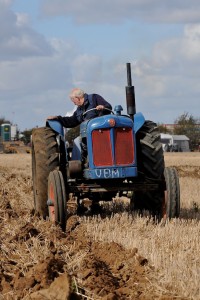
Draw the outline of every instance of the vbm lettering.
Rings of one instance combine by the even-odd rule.
[[[95,173],[98,178],[118,178],[119,176],[119,170],[115,169],[99,169],[95,170]]]

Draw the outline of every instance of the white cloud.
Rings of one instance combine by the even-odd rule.
[[[97,23],[106,24],[119,23],[126,20],[135,20],[139,19],[151,22],[175,22],[173,23],[182,22],[198,22],[200,18],[200,2],[197,0],[184,1],[178,0],[170,1],[150,0],[110,0],[111,1],[104,0],[100,1],[88,0],[77,1],[63,0],[43,0],[41,5],[44,13],[48,16],[56,16],[60,15],[72,18],[76,22],[81,24],[86,23]]]
[[[154,115],[157,120],[160,114],[160,121],[168,118],[173,119],[171,122],[176,118],[171,116],[177,116],[186,111],[191,112],[194,116],[199,117],[199,107],[200,87],[199,83],[200,71],[200,34],[199,36],[200,27],[198,23],[197,25],[186,25],[184,29],[182,37],[160,41],[153,46],[152,56],[138,61],[134,69],[134,72],[137,76],[137,80],[136,91],[139,95],[140,100],[139,107],[149,115]]]
[[[59,40],[56,44],[55,38],[51,44],[52,48],[54,44],[58,47],[53,51],[55,52],[51,56],[47,55],[25,57],[19,60],[18,59],[9,61],[5,60],[5,61],[0,62],[0,89],[10,91],[19,91],[25,94],[32,94],[39,93],[43,92],[47,90],[62,89],[71,84],[72,79],[71,70],[71,64],[75,57],[76,60],[76,53],[73,48],[68,45],[68,43],[62,43],[63,49],[62,47],[58,48]]]
[[[193,61],[197,61],[200,62],[200,24],[190,24],[185,26],[184,35],[185,38],[183,42],[182,48],[182,52],[185,57],[189,60]]]
[[[191,39],[197,40],[195,39],[198,39],[199,41],[200,37],[200,24],[188,24],[190,25],[186,25],[185,28],[184,32],[185,36]]]
[[[195,70],[195,74],[198,68],[200,74],[199,63],[200,65],[200,24],[189,25],[185,25],[182,37],[165,40],[157,43],[154,48],[153,55],[153,60],[156,67],[157,65],[159,69],[165,67],[165,72],[176,74],[183,74],[185,71],[185,75],[190,74]]]
[[[15,1],[13,0],[0,0],[0,6],[1,8],[8,7]]]
[[[15,13],[9,8],[10,1],[3,1],[1,0],[0,5],[0,50],[1,48],[0,55],[0,60],[8,60],[19,59],[26,56],[39,55],[39,56],[44,55],[51,55],[53,50],[50,45],[46,40],[45,37],[38,33],[30,27],[29,22],[27,15],[23,14]]]
[[[75,57],[72,63],[72,71],[73,81],[75,86],[82,85],[83,87],[87,83],[89,82],[90,84],[101,80],[101,59],[97,56],[86,54],[82,54]]]
[[[0,1],[0,96],[1,114],[8,118],[15,112],[15,120],[21,129],[30,128],[37,125],[44,126],[45,119],[48,115],[69,114],[73,112],[73,106],[68,97],[69,90],[75,86],[79,86],[89,93],[99,93],[113,105],[122,104],[126,114],[125,94],[126,76],[125,64],[127,59],[120,52],[120,34],[119,36],[119,54],[109,59],[100,54],[91,54],[91,48],[83,49],[79,43],[78,37],[73,37],[73,41],[60,38],[47,39],[32,28],[29,17],[25,14],[15,13],[10,9],[11,1]],[[200,87],[199,83],[200,71],[200,24],[187,24],[181,36],[160,40],[155,43],[148,57],[138,56],[136,61],[133,57],[134,47],[129,50],[132,66],[133,85],[135,86],[137,111],[142,111],[147,118],[157,121],[171,122],[185,110],[195,114],[199,112],[199,103]],[[154,8],[157,13],[166,10],[162,15],[163,19],[172,18],[173,10],[182,12],[188,8],[186,4],[182,7],[178,5],[179,1],[167,2],[161,8],[157,0],[149,1],[145,0],[137,1],[130,0],[110,2],[99,2],[98,7],[94,8],[92,2],[84,0],[78,3],[69,1],[48,1],[48,12],[46,6],[46,13],[59,14],[73,15],[77,22],[116,22],[142,15],[142,19],[156,18]],[[113,8],[113,14],[108,10],[104,14],[102,9]],[[194,0],[189,5],[197,4]],[[191,20],[193,15],[190,8]],[[90,3],[91,9],[88,13]],[[181,13],[178,19],[181,20]]]
[[[17,20],[16,21],[16,26],[21,27],[30,25],[29,24],[30,20],[28,14],[22,13],[16,13]]]

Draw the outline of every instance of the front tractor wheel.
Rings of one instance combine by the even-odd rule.
[[[163,208],[162,213],[162,217],[166,219],[167,218],[174,218],[179,217],[180,213],[180,190],[178,174],[176,169],[172,167],[166,167],[164,173],[165,181],[166,185],[166,189],[164,193]]]
[[[66,194],[64,180],[61,172],[56,170],[50,172],[48,180],[48,199],[47,203],[48,205],[49,219],[54,223],[60,225],[60,226],[64,232],[66,228]]]

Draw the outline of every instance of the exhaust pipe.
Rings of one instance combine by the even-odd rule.
[[[127,112],[128,114],[131,118],[132,120],[134,117],[135,112],[136,114],[135,96],[134,86],[132,86],[131,69],[131,64],[129,63],[126,64],[127,72],[127,81],[126,92],[126,96]]]

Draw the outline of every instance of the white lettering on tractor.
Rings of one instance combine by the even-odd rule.
[[[101,176],[101,170],[96,169],[95,172],[96,176],[100,178]]]
[[[103,177],[106,178],[115,178],[119,177],[119,170],[115,169],[96,169],[95,172],[96,176],[99,178]]]
[[[111,177],[111,173],[109,169],[104,169],[104,177],[106,178],[110,178]]]
[[[112,176],[113,178],[118,177],[119,177],[119,170],[117,169],[112,169]]]

